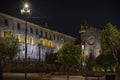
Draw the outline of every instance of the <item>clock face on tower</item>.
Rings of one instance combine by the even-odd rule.
[[[93,45],[95,42],[96,41],[95,36],[91,35],[93,36],[89,36],[87,40],[87,44],[89,45]]]

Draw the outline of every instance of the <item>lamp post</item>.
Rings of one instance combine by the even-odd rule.
[[[24,68],[25,74],[25,80],[27,80],[27,69],[26,71],[27,67],[27,17],[30,16],[31,12],[29,4],[26,2],[23,6],[23,7],[20,11],[22,15],[23,13],[26,17],[25,24],[25,38],[24,36],[25,44],[25,58],[24,56],[25,60]]]

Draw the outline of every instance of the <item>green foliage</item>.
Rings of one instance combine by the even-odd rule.
[[[93,54],[91,52],[87,60],[87,64],[88,70],[91,70],[92,67],[95,66],[95,59]]]
[[[16,55],[19,50],[18,47],[19,49],[18,45],[19,47],[18,42],[18,40],[10,33],[8,31],[7,36],[3,37],[0,38],[1,42],[0,43],[0,57],[2,61],[4,61],[8,59],[11,59],[16,56]]]
[[[101,41],[103,54],[107,54],[112,53],[114,57],[114,59],[117,61],[114,63],[116,67],[117,65],[118,67],[119,61],[118,62],[119,58],[117,55],[119,54],[120,45],[119,47],[120,43],[120,35],[119,37],[120,33],[120,32],[116,26],[111,24],[112,23],[108,23],[103,29],[101,32]],[[106,57],[103,65],[102,63],[102,65],[106,66],[110,64],[109,62],[110,62]]]
[[[102,47],[105,52],[109,51],[110,53],[110,51],[113,52],[114,52],[114,49],[119,47],[120,43],[119,40],[120,42],[120,35],[119,37],[120,32],[118,31],[117,27],[113,25],[110,23],[108,23],[103,29],[101,32],[101,39]]]
[[[80,64],[80,48],[76,46],[75,45],[70,43],[67,43],[64,45],[63,46],[59,51],[58,54],[58,62],[59,62],[64,65],[64,72],[67,71],[67,80],[69,80],[69,77],[68,72],[71,66]]]
[[[4,37],[0,37],[0,80],[3,80],[3,75],[2,77],[3,73],[3,69],[7,60],[10,60],[14,58],[18,51],[18,40],[10,33],[12,32],[6,31]]]
[[[47,54],[46,57],[46,62],[49,64],[55,64],[57,59],[57,53],[49,53],[51,54]]]
[[[67,43],[64,45],[63,46],[59,51],[58,54],[58,62],[59,62],[65,65],[70,65],[79,64],[80,60],[80,49],[73,44],[69,43]]]
[[[109,67],[113,68],[111,67],[114,66],[116,63],[116,61],[113,55],[114,54],[102,54],[100,55],[96,58],[96,64],[101,66],[102,67],[106,68],[107,69]]]

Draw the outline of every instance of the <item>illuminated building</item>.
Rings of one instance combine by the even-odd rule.
[[[27,31],[28,29],[27,34],[27,58],[31,60],[36,60],[45,61],[45,58],[47,54],[53,53],[57,53],[57,51],[61,48],[64,43],[69,42],[73,43],[74,42],[76,38],[70,36],[53,30],[45,28],[30,22],[27,22]],[[20,47],[20,52],[18,53],[16,58],[21,59],[19,60],[23,60],[25,57],[25,38],[24,40],[25,34],[25,28],[26,24],[25,26],[26,21],[3,13],[0,13],[0,33],[1,37],[4,37],[6,31],[9,31],[18,39]]]
[[[80,33],[81,45],[81,49],[82,55],[86,57],[86,56],[89,57],[91,55],[93,55],[95,58],[101,54],[101,49],[100,36],[100,29],[94,27],[82,26],[80,28]]]

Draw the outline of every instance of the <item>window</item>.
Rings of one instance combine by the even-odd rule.
[[[30,33],[34,34],[33,33],[33,28],[30,28]]]
[[[39,41],[39,45],[42,45],[43,44],[43,40],[42,39]]]
[[[53,42],[49,40],[48,43],[48,47],[53,47]]]
[[[36,35],[38,35],[38,29],[36,29]]]
[[[21,43],[21,38],[20,34],[18,34],[15,36],[19,43],[20,41]]]
[[[29,38],[30,37],[26,36],[26,41],[27,45],[29,42]],[[25,35],[24,38],[23,42],[25,43]]]
[[[43,31],[41,30],[40,34],[41,32],[41,37],[43,35]]]
[[[57,34],[57,39],[59,42],[59,36]]]
[[[2,37],[9,37],[11,33],[11,31],[3,31],[2,33]]]
[[[20,23],[17,23],[17,30],[20,30],[21,28],[21,27]]]
[[[39,43],[41,44],[39,45],[45,46],[46,45],[45,40],[41,39]]]
[[[45,38],[47,38],[47,32],[45,32]]]
[[[4,31],[1,32],[1,37],[4,37]]]
[[[60,39],[63,43],[64,41],[64,37],[62,35]]]
[[[50,40],[52,40],[52,34],[48,35],[50,36]]]
[[[48,46],[49,43],[47,39],[40,39],[39,44],[39,45],[44,46]]]
[[[53,37],[55,41],[56,39],[56,37],[54,33]]]
[[[32,36],[30,39],[30,44],[34,44],[34,40]]]
[[[8,19],[5,19],[4,22],[5,26],[8,26]]]

